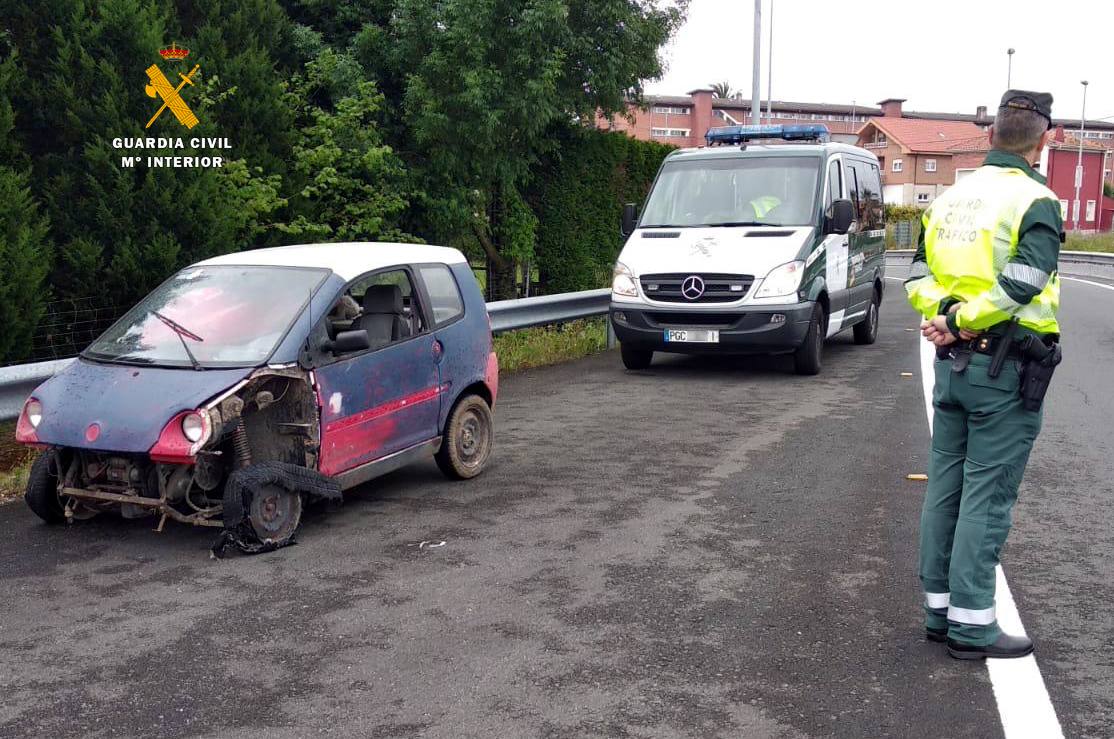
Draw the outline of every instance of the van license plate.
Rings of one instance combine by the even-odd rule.
[[[664,333],[664,339],[666,343],[719,343],[719,334],[718,330],[693,329],[677,330],[666,329]]]

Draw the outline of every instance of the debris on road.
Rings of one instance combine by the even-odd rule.
[[[906,479],[913,481],[927,481],[928,479],[927,474],[917,473],[910,473],[912,474],[907,474]]]

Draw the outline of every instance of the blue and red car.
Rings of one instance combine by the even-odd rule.
[[[343,243],[283,247],[228,254],[193,265],[173,275],[96,340],[66,369],[37,388],[25,404],[17,424],[17,440],[41,448],[24,497],[34,512],[48,523],[71,521],[114,509],[129,518],[160,516],[159,529],[168,520],[222,528],[221,549],[231,542],[246,552],[269,549],[291,542],[307,498],[340,498],[342,491],[431,454],[447,477],[461,479],[478,476],[490,458],[493,441],[493,409],[498,389],[498,367],[483,295],[463,255],[455,249],[413,244]]]

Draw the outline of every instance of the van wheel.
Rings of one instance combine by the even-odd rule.
[[[826,329],[826,317],[824,308],[818,303],[814,310],[804,342],[794,353],[794,368],[796,373],[802,375],[815,375],[820,372],[822,365],[822,352]]]
[[[493,415],[486,401],[478,395],[466,395],[458,401],[451,412],[445,427],[440,448],[435,457],[438,466],[444,475],[451,479],[469,479],[477,476],[483,471],[490,457],[493,445]]]
[[[58,493],[58,479],[55,464],[55,453],[51,449],[40,454],[32,464],[24,497],[27,505],[35,514],[48,524],[57,524],[65,521],[64,508]]]
[[[855,344],[864,345],[869,345],[875,343],[877,336],[879,313],[879,296],[876,289],[873,294],[871,302],[868,307],[865,319],[853,327],[853,336]]]
[[[652,362],[654,352],[651,350],[640,349],[623,344],[620,347],[621,356],[624,366],[630,370],[639,370],[648,368]]]

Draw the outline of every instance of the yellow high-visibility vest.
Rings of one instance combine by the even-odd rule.
[[[950,297],[965,302],[957,317],[957,326],[974,331],[982,331],[1016,316],[1022,326],[1039,333],[1060,333],[1057,319],[1060,285],[1057,273],[1046,274],[1023,264],[1006,264],[1017,252],[1021,222],[1032,204],[1039,199],[1059,200],[1052,191],[1016,167],[983,166],[936,199],[922,219],[926,262],[915,262],[906,287],[912,306],[926,317],[934,316],[941,301]],[[1010,279],[1019,279],[1044,289],[1030,302],[1020,306],[997,283],[1003,270]]]

